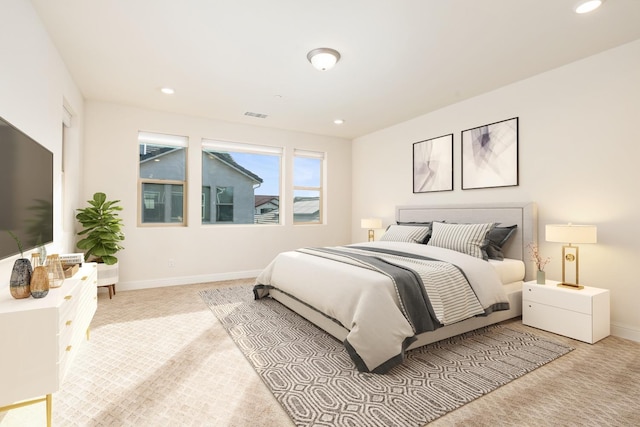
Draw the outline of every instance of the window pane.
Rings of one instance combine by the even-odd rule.
[[[211,202],[210,204],[211,196],[211,188],[208,186],[202,186],[202,195],[201,208],[202,206],[201,218],[203,223],[207,223],[211,222]]]
[[[186,148],[171,146],[142,143],[139,144],[140,170],[140,178],[147,179],[161,179],[179,181],[185,181]]]
[[[320,222],[320,191],[304,190],[294,190],[294,206],[293,206],[294,222],[316,223]]]
[[[216,188],[217,196],[217,204],[232,204],[233,202],[233,187],[218,187]]]
[[[219,222],[232,222],[233,220],[233,205],[219,205],[217,206],[216,217],[216,221]]]
[[[296,157],[294,159],[294,186],[299,187],[314,187],[319,188],[321,185],[321,171],[323,159],[318,158]]]
[[[222,222],[238,224],[269,223],[279,224],[279,206],[281,157],[279,153],[271,154],[247,152],[246,146],[238,144],[244,151],[222,151],[207,147],[203,148],[202,180],[203,186],[217,189],[212,201],[203,199],[203,203],[216,204],[209,209],[215,209],[215,220],[203,221],[208,223]],[[234,143],[225,143],[226,150]]]
[[[183,186],[175,184],[158,184],[142,183],[143,202],[142,223],[179,223],[183,222]]]

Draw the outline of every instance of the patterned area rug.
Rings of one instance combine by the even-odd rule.
[[[199,293],[297,426],[421,426],[571,351],[570,347],[500,326],[488,327],[409,351],[404,364],[393,369],[386,376],[358,372],[340,342],[279,303],[270,299],[254,300],[251,287],[234,287],[204,290]]]

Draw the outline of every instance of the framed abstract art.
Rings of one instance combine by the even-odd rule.
[[[422,141],[413,144],[413,193],[419,193],[445,191],[453,191],[453,134],[449,134],[442,136]]]
[[[471,189],[514,186],[519,185],[518,155],[518,117],[466,130],[461,132],[462,166],[462,190]]]

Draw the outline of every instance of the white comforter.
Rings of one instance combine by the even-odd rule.
[[[415,332],[400,308],[397,294],[392,280],[387,276],[378,272],[296,251],[280,253],[257,278],[256,284],[271,286],[290,295],[340,323],[349,331],[345,344],[359,369],[366,371],[383,373],[402,361],[404,349],[412,342]],[[457,252],[432,246],[409,243],[379,242],[358,243],[361,247],[376,247],[412,253],[453,263],[463,270],[481,306],[487,308],[502,304],[509,303],[497,273],[489,262]],[[256,295],[262,297],[268,292],[257,286]]]

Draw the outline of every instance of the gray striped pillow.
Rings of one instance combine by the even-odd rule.
[[[454,224],[434,222],[432,226],[432,233],[431,238],[427,244],[464,253],[477,258],[484,258],[482,248],[486,243],[486,238],[489,231],[494,227],[495,223],[473,224]]]
[[[430,231],[430,227],[426,226],[425,227],[419,226],[410,226],[394,225],[392,224],[380,239],[382,241],[406,242],[413,243],[422,243],[427,235]]]

